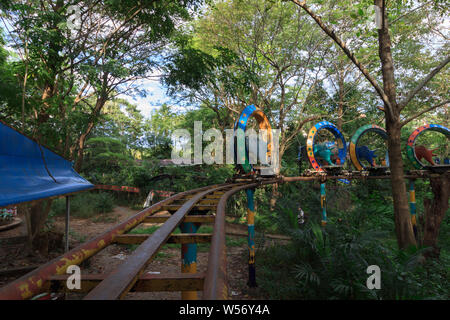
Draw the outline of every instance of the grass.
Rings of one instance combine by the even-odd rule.
[[[106,218],[106,214],[111,213],[115,205],[115,199],[110,193],[104,192],[84,192],[71,197],[70,208],[70,214],[72,217],[85,218],[97,218],[99,222]],[[64,216],[66,212],[66,201],[64,198],[60,198],[53,201],[50,213],[49,214],[51,217],[56,216]],[[100,219],[99,215],[104,215]]]
[[[87,237],[84,235],[82,235],[77,232],[73,230],[70,230],[69,233],[70,236],[75,239],[81,243],[84,243],[85,242]]]

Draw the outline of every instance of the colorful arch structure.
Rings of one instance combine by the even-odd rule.
[[[245,133],[247,126],[250,117],[254,117],[258,123],[259,129],[267,130],[267,141],[265,141],[267,144],[267,159],[271,159],[273,143],[272,130],[269,120],[262,110],[254,105],[249,105],[242,111],[237,122],[236,123],[234,128],[235,132],[235,136],[237,136],[237,142],[235,147],[236,153],[236,159],[238,155],[244,155],[243,163],[239,165],[244,169],[245,173],[249,173],[253,171],[253,166],[249,162],[249,156],[248,151],[245,144],[245,135],[236,135],[236,131],[240,129]]]
[[[450,129],[446,127],[436,124],[428,124],[418,128],[412,132],[408,139],[407,144],[407,156],[410,161],[416,169],[421,169],[425,168],[425,165],[419,161],[417,157],[414,149],[416,140],[419,135],[425,131],[429,130],[430,131],[434,131],[439,132],[445,134],[450,139]]]
[[[250,117],[254,117],[258,123],[259,130],[266,130],[267,134],[262,136],[267,146],[266,158],[270,163],[271,159],[273,146],[273,138],[271,125],[266,115],[257,107],[253,105],[249,105],[241,113],[238,120],[235,125],[234,130],[234,136],[237,137],[235,144],[235,160],[243,155],[242,161],[239,165],[236,160],[236,168],[242,167],[245,173],[251,173],[255,171],[249,160],[249,151],[246,146],[245,141],[245,133]],[[247,199],[247,207],[248,247],[248,259],[249,274],[248,285],[251,287],[256,287],[255,264],[255,245],[254,238],[255,234],[254,227],[254,218],[256,214],[254,204],[254,196],[255,188],[246,189]]]
[[[315,158],[314,151],[314,146],[315,138],[317,134],[320,130],[327,130],[331,132],[335,137],[338,141],[338,154],[340,161],[340,163],[342,166],[345,162],[347,151],[347,147],[345,139],[342,133],[338,129],[335,125],[330,122],[326,121],[321,121],[313,126],[310,130],[308,134],[307,145],[307,154],[310,162],[313,168],[317,171],[325,171],[319,164]]]
[[[349,149],[350,156],[352,164],[356,167],[356,169],[360,171],[366,169],[366,168],[358,157],[357,155],[356,148],[361,137],[365,134],[369,132],[374,132],[381,136],[383,139],[387,140],[388,136],[386,130],[382,127],[375,125],[369,124],[359,128],[352,137],[350,142]]]

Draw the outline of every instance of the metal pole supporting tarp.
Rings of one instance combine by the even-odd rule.
[[[65,252],[68,252],[69,250],[69,230],[70,208],[70,196],[66,196],[66,208],[65,227]]]

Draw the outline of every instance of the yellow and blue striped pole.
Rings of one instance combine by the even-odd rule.
[[[182,260],[181,271],[183,273],[197,273],[197,243],[192,243],[190,244],[182,244],[181,249]],[[201,224],[189,222],[182,222],[180,228],[182,233],[196,233],[200,225]],[[198,298],[197,291],[182,291],[181,296],[182,300],[197,300]]]
[[[322,218],[321,225],[324,226],[327,224],[327,220],[326,203],[326,185],[325,183],[321,183],[320,188],[320,195],[322,214]]]
[[[409,187],[410,203],[409,201],[410,208],[411,220],[415,237],[417,241],[417,230],[416,211],[415,191],[415,183],[414,179],[410,179],[409,183]]]
[[[248,236],[248,245],[249,261],[248,259],[249,272],[248,287],[257,287],[256,281],[255,260],[255,245],[254,238],[255,234],[254,223],[255,218],[254,197],[254,189],[246,189],[247,199],[247,214]]]

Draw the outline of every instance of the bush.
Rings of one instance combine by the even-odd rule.
[[[304,228],[291,231],[293,242],[289,245],[267,248],[257,252],[257,268],[261,267],[259,279],[260,285],[267,296],[274,299],[421,299],[449,299],[449,270],[445,267],[448,257],[443,255],[441,263],[434,261],[425,261],[423,255],[427,249],[406,251],[398,250],[388,241],[389,233],[375,230],[362,232],[350,224],[331,224],[322,229],[315,221],[310,221]],[[378,265],[381,270],[381,290],[369,290],[366,286],[366,281],[369,276],[366,272],[368,265]]]
[[[98,214],[102,214],[111,212],[115,206],[115,202],[114,198],[110,193],[104,192],[97,193],[95,192],[84,192],[71,197],[70,206],[70,215],[74,217],[85,218],[90,218]],[[66,202],[65,198],[61,198],[53,201],[51,210],[49,216],[64,216],[66,211]]]

